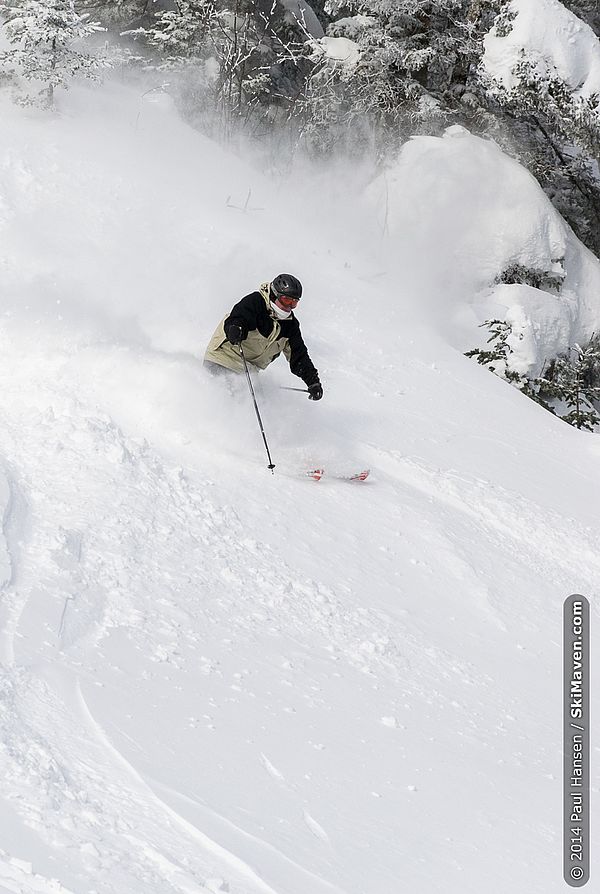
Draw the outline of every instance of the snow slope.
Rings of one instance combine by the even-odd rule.
[[[0,890],[14,892],[304,894],[556,893],[561,890],[561,619],[563,599],[572,591],[598,595],[599,441],[560,422],[459,353],[449,315],[432,327],[435,276],[442,273],[450,222],[424,204],[405,231],[393,216],[383,236],[372,193],[358,203],[351,184],[273,183],[179,123],[165,100],[106,86],[101,93],[73,92],[55,119],[3,105],[0,144],[1,315],[0,548]],[[306,284],[300,314],[305,336],[325,384],[325,398],[316,405],[278,386],[296,384],[281,360],[256,380],[276,468],[271,476],[243,380],[232,392],[200,366],[204,344],[233,299],[287,268]],[[413,141],[402,164],[412,165],[415,191],[454,151],[452,137],[435,143]],[[314,463],[334,469],[372,467],[366,484],[305,480],[297,473]],[[457,269],[487,277],[486,230],[477,246],[465,238]],[[440,255],[423,268],[427,232],[439,241]],[[485,159],[498,177],[506,160],[490,149]]]

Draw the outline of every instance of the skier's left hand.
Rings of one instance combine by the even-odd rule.
[[[309,398],[311,400],[320,400],[323,396],[323,389],[321,383],[317,381],[309,385],[308,384]]]

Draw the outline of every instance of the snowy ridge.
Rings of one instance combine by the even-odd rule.
[[[482,878],[489,893],[555,894],[564,888],[559,864],[561,607],[568,592],[598,593],[598,441],[561,423],[456,351],[458,294],[475,299],[513,248],[510,231],[500,238],[501,209],[490,202],[491,227],[476,242],[477,183],[465,195],[460,221],[424,274],[417,236],[437,223],[441,238],[463,159],[478,159],[498,179],[513,162],[468,137],[412,141],[397,170],[414,223],[404,229],[395,190],[385,240],[362,204],[356,222],[343,202],[326,213],[309,184],[284,228],[279,210],[297,187],[270,184],[178,123],[167,107],[140,108],[139,98],[114,88],[96,98],[75,92],[58,122],[6,108],[6,144],[1,150],[3,226],[0,425],[2,536],[0,540],[0,884],[10,891],[79,894],[215,894],[398,894],[481,894]],[[244,382],[232,391],[206,374],[198,358],[231,299],[280,268],[306,271],[301,325],[326,387],[319,405],[278,388],[291,380],[282,360],[255,383],[277,466],[270,475]],[[374,471],[364,486],[309,481],[288,473],[316,464],[334,468],[357,463]],[[527,227],[546,245],[532,222],[542,220],[596,276],[597,268],[531,189]],[[436,170],[448,189],[437,207],[418,200]],[[591,287],[574,313],[574,328],[595,312]],[[461,288],[442,289],[436,277],[450,269]],[[448,314],[431,327],[428,310],[447,303]],[[252,189],[252,212],[230,207]],[[400,260],[408,263],[400,287],[394,273]],[[456,248],[471,264],[449,265]]]

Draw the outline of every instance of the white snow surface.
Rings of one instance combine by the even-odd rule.
[[[324,36],[318,40],[311,41],[311,46],[317,55],[322,55],[335,62],[341,63],[345,66],[352,67],[356,65],[360,57],[360,46],[354,41],[344,37],[328,37]]]
[[[591,27],[581,20],[558,0],[509,0],[505,9],[511,19],[509,32],[500,34],[495,26],[485,38],[484,68],[490,76],[509,89],[518,84],[518,75],[513,70],[524,55],[534,63],[540,76],[561,79],[576,97],[590,101],[597,108],[600,96],[600,42]]]
[[[409,142],[388,182],[387,204],[375,198],[382,181],[361,199],[349,178],[270,181],[182,124],[165,102],[153,103],[108,85],[97,93],[73,90],[55,118],[3,104],[0,143],[0,412],[0,582],[0,891],[51,894],[398,894],[551,894],[561,891],[561,622],[563,601],[570,592],[586,593],[598,621],[600,454],[598,437],[571,429],[460,353],[467,317],[500,263],[522,250],[531,262],[564,252],[574,328],[595,315],[597,264],[550,209],[530,178],[493,146],[461,133]],[[202,370],[201,356],[213,328],[234,300],[285,269],[300,275],[306,289],[298,314],[326,393],[318,404],[278,387],[297,384],[282,359],[256,378],[256,390],[277,469],[270,475],[244,380],[231,389]],[[301,470],[318,465],[334,471],[373,469],[363,484],[302,478]],[[599,821],[595,768],[592,824]],[[513,303],[500,289],[493,300]]]

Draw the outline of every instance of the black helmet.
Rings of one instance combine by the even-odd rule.
[[[300,300],[302,294],[302,286],[299,280],[294,275],[283,273],[275,277],[271,284],[271,291],[275,298],[283,296]]]

